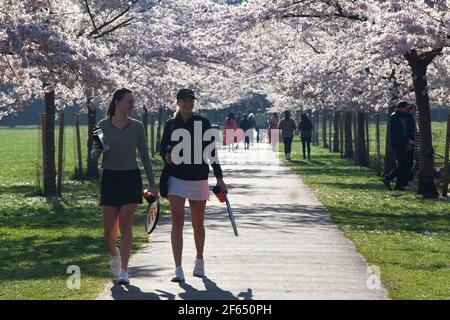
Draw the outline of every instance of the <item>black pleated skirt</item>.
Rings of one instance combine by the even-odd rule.
[[[142,197],[143,185],[140,169],[120,171],[103,169],[100,187],[100,205],[119,206],[134,203],[143,203]]]

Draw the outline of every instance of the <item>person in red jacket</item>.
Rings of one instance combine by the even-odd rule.
[[[235,147],[234,144],[239,142],[238,141],[238,135],[236,135],[236,132],[239,128],[235,118],[234,113],[230,113],[226,121],[224,126],[223,145],[226,146],[228,145],[229,151],[234,151]],[[233,135],[230,134],[232,133]]]

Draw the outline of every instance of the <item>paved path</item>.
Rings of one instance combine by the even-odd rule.
[[[139,253],[133,256],[130,265],[131,285],[127,287],[108,285],[98,299],[387,299],[387,294],[384,288],[368,290],[367,281],[369,277],[366,263],[354,246],[333,223],[328,213],[302,181],[291,169],[278,163],[276,155],[267,144],[258,144],[255,151],[239,150],[233,153],[220,151],[225,179],[230,189],[230,197],[238,225],[239,237],[235,237],[226,213],[226,205],[220,204],[212,193],[207,207],[205,264],[208,277],[203,279],[193,277],[192,273],[195,251],[189,209],[186,208],[183,263],[186,279],[184,285],[169,282],[173,272],[173,264],[170,240],[170,217],[164,217],[152,236],[151,241],[142,247]],[[211,178],[210,185],[216,182]]]

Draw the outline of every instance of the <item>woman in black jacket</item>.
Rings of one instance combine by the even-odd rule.
[[[183,230],[184,222],[184,210],[185,200],[188,198],[192,216],[192,223],[197,254],[193,274],[200,277],[205,276],[203,254],[205,240],[204,217],[206,202],[209,198],[209,188],[208,184],[209,166],[208,162],[210,162],[217,180],[217,185],[225,192],[227,188],[223,180],[222,171],[217,159],[215,146],[210,150],[208,146],[213,142],[203,140],[205,131],[211,128],[211,124],[207,119],[193,113],[195,98],[194,92],[189,89],[181,89],[177,95],[177,110],[173,118],[168,120],[165,127],[160,147],[160,153],[169,169],[168,190],[168,196],[172,217],[172,224],[171,237],[173,254],[176,268],[175,275],[172,279],[173,282],[184,282],[184,273],[182,267]],[[205,160],[204,155],[207,151],[212,150],[209,158]],[[201,148],[195,145],[198,141],[202,142]]]
[[[311,143],[313,126],[311,121],[306,114],[302,114],[298,129],[300,133],[301,141],[302,145],[303,159],[306,159],[306,154],[305,150],[307,147],[308,160],[310,160],[310,145]]]

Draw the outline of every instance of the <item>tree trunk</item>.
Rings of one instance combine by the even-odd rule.
[[[348,111],[344,113],[344,131],[345,139],[344,137],[345,143],[344,158],[349,159],[353,159],[354,157],[353,143],[352,134],[352,112]]]
[[[381,160],[380,135],[380,114],[377,110],[376,115],[376,174],[377,176],[381,176]]]
[[[60,112],[59,123],[59,129],[58,150],[58,163],[57,168],[58,166],[57,175],[57,195],[61,197],[62,191],[63,167],[63,163],[64,159],[63,160],[64,152],[64,112]]]
[[[146,137],[147,142],[148,140],[148,110],[146,106],[143,106],[143,117],[142,117],[144,129]]]
[[[395,167],[396,166],[395,157],[393,150],[391,147],[390,140],[390,115],[394,112],[395,108],[395,104],[391,104],[388,109],[388,116],[386,133],[385,146],[384,168],[384,175],[386,175],[390,173]]]
[[[369,127],[369,117],[368,112],[364,112],[365,122],[365,130],[366,148],[367,166],[370,166],[370,146]]]
[[[446,198],[448,194],[449,182],[449,163],[450,143],[450,116],[449,114],[447,121],[447,129],[445,145],[444,163],[443,182],[442,196]]]
[[[352,116],[353,134],[353,141],[354,151],[353,156],[354,164],[357,165],[358,163],[357,157],[358,153],[358,146],[357,121],[357,114],[356,112],[352,112]]]
[[[334,127],[333,146],[333,152],[340,152],[340,141],[339,137],[340,133],[340,123],[341,113],[338,111],[337,110],[334,114]]]
[[[345,118],[345,114],[344,112],[340,112],[340,116],[339,120],[340,126],[339,130],[340,152],[341,159],[344,159],[344,136]]]
[[[41,147],[39,156],[41,157],[42,163],[37,165],[37,186],[40,194],[44,194],[43,179],[44,176],[43,169],[45,165],[45,113],[40,113],[40,136],[41,134],[40,139]],[[42,171],[39,169],[42,168]]]
[[[158,153],[159,151],[161,139],[161,135],[162,119],[162,107],[160,107],[158,113],[158,123],[157,130],[156,145],[156,149]]]
[[[357,155],[356,160],[357,158],[357,165],[362,166],[368,166],[367,151],[367,149],[365,137],[365,132],[366,128],[365,123],[365,112],[360,110],[357,114],[357,146],[356,150]]]
[[[406,55],[406,57],[412,70],[413,76],[413,82],[417,105],[419,113],[419,122],[421,138],[421,148],[419,174],[419,184],[417,194],[422,196],[425,198],[435,198],[439,196],[434,181],[434,151],[432,143],[432,134],[430,110],[427,81],[427,66],[432,60],[419,58],[414,50],[412,53]]]
[[[154,157],[155,155],[155,138],[154,125],[155,123],[154,118],[154,114],[155,113],[151,112],[150,119],[150,142],[151,156]]]
[[[56,180],[55,157],[55,94],[54,90],[49,92],[45,93],[45,131],[44,135],[45,139],[43,147],[44,153],[43,160],[44,182],[44,196],[51,196],[56,195]]]
[[[327,127],[327,115],[326,111],[323,112],[322,123],[322,140],[323,148],[328,148]]]
[[[93,146],[93,130],[96,124],[96,109],[93,105],[92,107],[91,99],[89,98],[87,99],[88,115],[88,129],[87,152],[87,177],[92,178],[97,178],[99,175],[98,170],[97,163],[92,160],[90,154],[91,151]]]
[[[318,113],[316,113],[315,120],[316,124],[315,122],[315,129],[316,127],[315,133],[316,131],[315,138],[315,146],[319,146],[319,130],[320,124],[319,126],[320,120],[320,114]]]
[[[77,159],[78,167],[76,170],[76,177],[81,178],[83,175],[82,156],[81,145],[80,126],[79,120],[79,116],[78,112],[75,116],[75,120],[76,138],[76,145]]]
[[[329,116],[329,140],[328,142],[329,152],[332,152],[332,133],[333,117],[333,113],[331,112]]]

